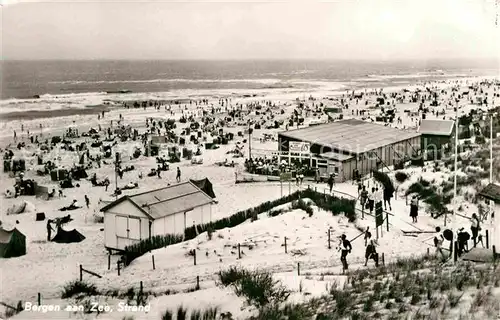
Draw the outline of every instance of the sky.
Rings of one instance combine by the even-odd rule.
[[[341,0],[329,2],[318,2],[313,0],[244,2],[226,1],[186,1],[178,2],[156,1],[64,1],[53,0],[49,2],[0,0],[4,4],[1,8],[1,56],[6,60],[43,59],[357,59],[378,60],[399,59],[500,58],[500,27],[495,26],[495,10],[500,11],[500,3],[496,9],[494,0]]]

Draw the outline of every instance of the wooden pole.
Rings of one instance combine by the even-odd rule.
[[[486,239],[486,248],[489,249],[489,232],[490,231],[486,230],[485,239],[486,237],[485,241]]]
[[[389,231],[389,215],[387,211],[386,213],[386,227],[388,233]]]
[[[140,281],[140,295],[144,294],[143,293],[143,281]]]
[[[385,266],[385,256],[383,252],[381,257],[382,259],[382,265]]]
[[[117,264],[117,268],[118,276],[120,276],[120,261],[118,261]]]
[[[37,301],[38,299],[37,303],[38,301],[38,306],[42,305],[41,304],[41,294],[39,291],[37,297],[38,295],[38,297]]]
[[[110,270],[111,266],[111,255],[108,254],[108,270]]]
[[[80,281],[83,281],[83,268],[81,264],[79,266],[79,277]]]
[[[200,288],[200,280],[198,275],[196,278],[196,287],[198,291]]]
[[[456,240],[454,243],[454,253],[453,258],[455,263],[458,259],[458,244]]]
[[[328,232],[328,249],[331,249],[331,230],[329,227]]]
[[[153,254],[152,256],[152,262],[153,270],[155,270],[155,259]]]
[[[193,253],[194,265],[196,265],[196,249],[193,249]]]
[[[300,275],[300,262],[298,262],[297,265],[297,273],[299,277]]]
[[[287,253],[287,237],[284,237],[284,241],[285,253]]]
[[[241,259],[241,247],[239,242],[238,245],[238,258]]]
[[[496,246],[494,245],[492,246],[493,252],[493,261],[495,266],[496,266],[497,256],[496,250]]]
[[[427,248],[427,257],[431,256],[430,255],[430,250],[431,249]]]

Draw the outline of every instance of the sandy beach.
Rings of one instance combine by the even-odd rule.
[[[1,259],[2,280],[0,300],[14,305],[18,300],[35,301],[39,292],[45,301],[57,301],[64,284],[78,277],[78,264],[101,275],[103,279],[92,279],[98,287],[118,289],[136,285],[141,280],[149,290],[160,292],[174,288],[180,289],[189,287],[198,275],[202,278],[205,295],[216,289],[213,284],[214,272],[232,263],[272,270],[277,274],[291,272],[297,262],[303,263],[303,268],[309,272],[325,269],[333,271],[339,269],[338,258],[324,246],[326,228],[333,227],[337,238],[342,232],[354,238],[360,231],[344,218],[333,217],[317,207],[313,220],[305,220],[300,210],[281,216],[270,218],[263,214],[256,223],[246,223],[231,230],[225,229],[217,233],[221,238],[214,242],[206,242],[204,234],[193,240],[153,252],[157,260],[157,271],[151,271],[149,254],[141,257],[117,276],[115,268],[107,269],[107,253],[103,244],[103,224],[97,223],[103,201],[113,201],[116,197],[112,195],[115,184],[114,168],[111,159],[104,159],[100,167],[94,162],[89,162],[86,170],[89,176],[95,173],[100,180],[106,177],[110,180],[110,188],[106,193],[103,187],[94,187],[86,178],[76,182],[80,186],[63,190],[64,197],[56,197],[48,201],[28,196],[2,199],[1,219],[3,228],[17,227],[26,237],[27,254],[18,258]],[[26,132],[39,136],[39,142],[67,132],[68,128],[77,129],[81,137],[70,139],[73,145],[84,143],[89,146],[95,139],[81,134],[100,127],[98,134],[104,137],[108,128],[116,128],[119,122],[141,132],[146,132],[146,119],[166,120],[174,119],[177,126],[173,131],[180,136],[191,122],[181,123],[180,118],[193,116],[193,121],[202,121],[203,112],[213,118],[202,130],[202,141],[209,142],[216,127],[234,135],[235,139],[215,150],[202,150],[203,165],[193,165],[186,159],[170,164],[170,170],[162,173],[162,178],[145,176],[157,164],[154,157],[132,157],[134,150],[142,147],[141,141],[119,141],[113,148],[113,152],[120,152],[124,166],[134,166],[134,170],[126,173],[116,182],[119,187],[129,183],[137,183],[139,188],[123,191],[123,195],[133,194],[175,183],[176,167],[182,171],[182,180],[208,178],[212,183],[218,202],[213,213],[213,220],[227,217],[237,212],[280,197],[284,189],[285,194],[306,187],[325,189],[327,185],[306,181],[303,186],[292,185],[282,188],[279,183],[267,182],[235,185],[235,174],[244,173],[244,161],[248,154],[248,134],[238,135],[248,128],[248,122],[261,123],[261,129],[255,129],[251,137],[253,157],[268,156],[278,150],[276,133],[285,130],[286,121],[297,107],[298,100],[310,108],[339,106],[341,101],[347,101],[342,111],[343,119],[356,118],[368,121],[380,113],[380,108],[374,106],[381,90],[368,89],[362,99],[352,99],[351,92],[310,91],[301,93],[281,91],[255,96],[213,94],[197,98],[185,97],[182,103],[169,105],[166,100],[149,99],[159,106],[142,108],[104,107],[60,113],[29,112],[20,119],[14,120],[14,114],[2,118],[3,149],[10,146],[15,155],[22,154],[26,161],[26,169],[23,179],[32,179],[51,190],[61,188],[48,176],[38,176],[36,154],[40,153],[39,146],[30,142]],[[429,245],[424,242],[424,237],[411,238],[402,236],[402,230],[431,230],[442,223],[425,214],[425,207],[418,223],[412,225],[403,191],[410,186],[408,182],[398,190],[400,197],[393,202],[394,219],[391,224],[395,231],[381,238],[379,251],[385,253],[388,261],[404,256],[425,253]],[[47,219],[54,219],[63,215],[58,209],[71,203],[74,198],[84,207],[70,212],[73,219],[65,228],[77,230],[87,238],[80,243],[64,244],[47,242],[45,222],[36,222],[34,216],[36,212],[44,212]],[[454,86],[459,92],[479,83],[480,79],[453,79],[445,82],[418,84],[403,88],[412,91],[430,88],[439,93],[437,111],[445,111],[443,116],[427,112],[427,119],[453,119],[455,101],[450,95]],[[399,100],[395,97],[389,100],[402,120],[389,125],[408,130],[417,130],[421,116],[418,103]],[[266,244],[239,262],[230,252],[223,249],[226,245],[247,241],[258,233]],[[78,152],[65,150],[58,144],[43,153],[43,159],[55,161],[58,168],[70,168],[79,162]],[[488,101],[488,109],[500,103],[500,85],[491,81],[481,86]],[[307,250],[305,257],[293,258],[282,253],[281,243],[276,240],[285,236],[290,237],[293,248]],[[192,266],[184,254],[193,246],[208,253],[199,266]],[[6,210],[21,201],[28,201],[37,209],[17,215],[7,215]],[[356,187],[351,181],[335,185],[334,190],[357,197]],[[15,179],[7,173],[2,173],[0,190],[12,188]],[[327,120],[327,116],[319,111],[314,117],[312,111],[309,116],[304,115],[304,128],[313,120]],[[353,264],[363,263],[363,250],[360,242],[355,248]],[[382,89],[384,94],[405,95],[402,87]],[[238,146],[242,146],[243,158],[233,158],[231,152]],[[458,103],[463,105],[462,113],[469,107],[478,108],[466,98]],[[16,149],[12,136],[13,129],[17,135],[17,142],[24,142],[26,146]],[[220,125],[235,109],[240,113],[230,122]],[[425,168],[413,169],[412,179],[418,179]],[[214,250],[224,252],[220,259],[207,256]],[[463,225],[464,221],[455,216],[450,225]],[[226,160],[234,161],[235,167],[218,166]],[[463,200],[469,208],[465,214],[474,212],[474,204]],[[197,145],[189,142],[182,147],[196,151]],[[266,129],[270,125],[282,120],[280,128]],[[101,154],[100,148],[90,148],[90,155]],[[452,171],[442,171],[442,179],[447,180]],[[358,221],[358,227],[363,228],[368,223],[367,219]],[[161,154],[176,143],[163,145]],[[90,199],[89,209],[85,207],[84,195]],[[15,319],[28,319],[27,313],[22,313]],[[355,111],[362,109],[369,110],[362,116]],[[105,111],[104,119],[96,115],[98,111]],[[264,142],[263,135],[269,135],[274,138]],[[133,104],[133,98],[120,103]],[[119,257],[112,256],[113,267]],[[236,314],[241,313],[231,307],[229,302],[228,307]],[[43,129],[39,135],[39,123],[43,123]]]

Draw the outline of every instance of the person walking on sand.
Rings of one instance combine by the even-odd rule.
[[[378,267],[379,257],[377,251],[376,253],[376,249],[375,242],[372,240],[370,240],[365,250],[365,262],[364,266],[368,266],[367,265],[369,259],[373,259],[375,263],[375,266]]]
[[[370,193],[368,195],[368,203],[370,214],[372,214],[374,207],[376,194],[375,193],[376,189],[372,187],[372,189]]]
[[[84,196],[84,197],[87,209],[88,208],[89,208],[90,201],[87,195]]]
[[[161,178],[161,169],[159,164],[158,167],[156,171],[157,172],[157,176],[160,180]]]
[[[436,248],[436,254],[437,256],[440,255],[443,261],[444,260],[447,258],[443,250],[443,246],[444,238],[442,234],[438,236],[440,237],[434,237],[434,244]]]
[[[334,183],[334,177],[332,172],[329,177],[327,182],[329,187],[329,192],[332,193],[332,191]]]
[[[350,241],[348,240],[347,239],[345,234],[342,234],[341,237],[340,244],[341,256],[341,260],[343,267],[343,274],[347,269],[348,271],[347,255],[352,252],[352,247]]]
[[[384,188],[383,191],[383,197],[385,210],[387,210],[387,205],[389,206],[389,210],[392,211],[391,203],[390,201],[393,195],[394,190],[389,190],[388,188]]]
[[[410,216],[412,217],[412,221],[413,223],[417,223],[419,221],[417,220],[418,214],[418,199],[416,195],[414,195],[411,200],[410,205]]]
[[[179,167],[177,167],[177,173],[176,178],[177,182],[180,182],[181,180],[181,172]]]
[[[51,232],[54,231],[56,231],[52,228],[51,223],[53,222],[50,218],[49,220],[48,218],[46,227],[47,229],[47,241],[51,241]]]
[[[367,246],[369,240],[370,242],[371,240],[372,235],[371,232],[369,230],[369,228],[368,226],[364,234],[365,246]]]
[[[360,196],[361,204],[364,211],[366,204],[366,203],[368,199],[368,191],[367,191],[365,186],[363,184],[362,190],[360,194]]]
[[[472,216],[471,221],[471,226],[472,238],[474,245],[476,248],[478,235],[480,228],[480,224],[479,219],[476,214],[475,212]]]

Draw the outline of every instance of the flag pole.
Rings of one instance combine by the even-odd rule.
[[[493,113],[490,117],[490,173],[489,182],[492,183],[493,183]]]
[[[459,128],[458,107],[459,109],[458,102],[456,107],[455,114],[455,148],[454,171],[454,201],[453,210],[452,214],[455,215],[457,210],[457,174],[458,152],[458,134]],[[455,242],[458,240],[456,235],[455,234],[452,229],[453,235],[454,235],[452,239],[453,241],[451,248],[451,254],[450,258],[452,258],[454,263],[455,247]]]

